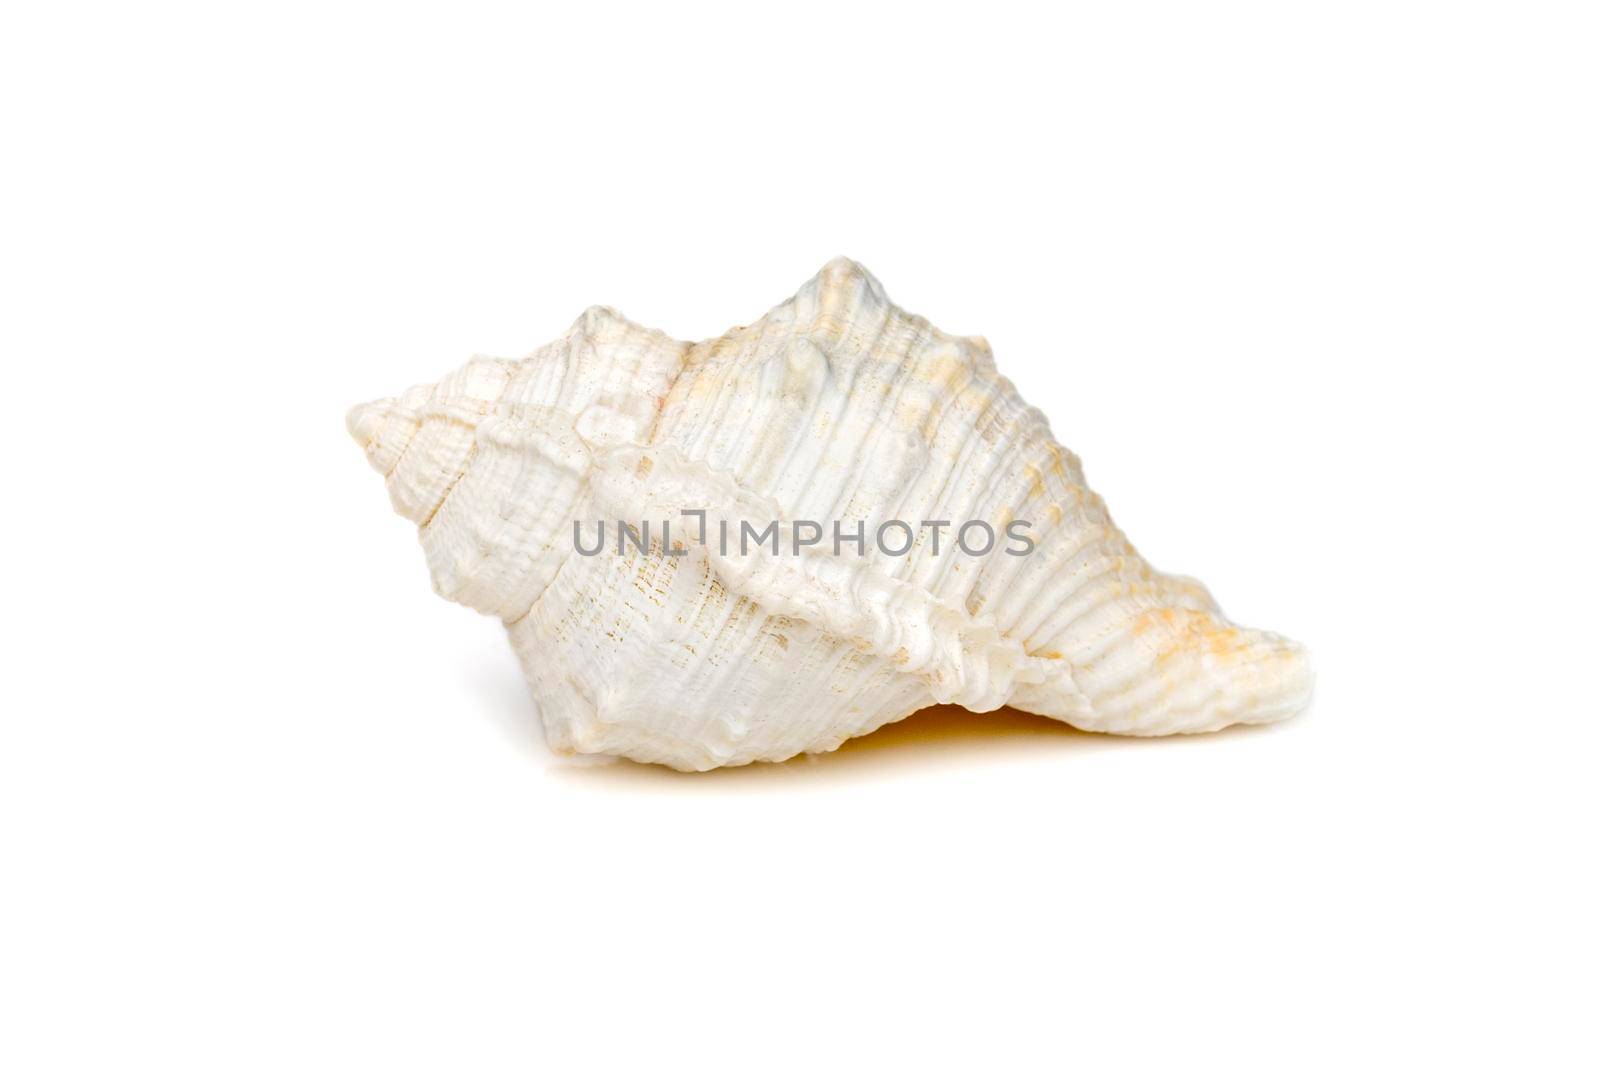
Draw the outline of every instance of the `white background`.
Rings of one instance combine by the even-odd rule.
[[[1372,3],[875,8],[812,3],[633,9],[380,5],[8,5],[0,27],[6,622],[0,750],[0,1058],[9,1063],[480,1063],[618,1061],[1590,1061],[1596,1055],[1596,360],[1600,355],[1600,36],[1590,4]],[[699,776],[553,757],[499,624],[433,597],[419,548],[342,425],[346,406],[436,378],[474,353],[516,357],[555,337],[592,302],[690,339],[755,319],[838,253],[862,260],[900,303],[954,332],[982,333],[1155,565],[1203,577],[1233,618],[1300,638],[1317,657],[1316,703],[1294,723],[1189,740],[1107,740],[1019,714],[933,711],[824,757]]]

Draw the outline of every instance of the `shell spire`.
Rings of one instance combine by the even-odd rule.
[[[1287,718],[1309,702],[1312,678],[1305,650],[1280,636],[1231,624],[1199,582],[1158,573],[1134,551],[1085,482],[1077,458],[1056,443],[1042,414],[1022,401],[982,340],[948,335],[890,303],[882,285],[858,263],[840,257],[756,322],[694,345],[633,324],[605,307],[588,310],[565,335],[521,361],[475,360],[438,382],[351,411],[348,426],[388,485],[394,508],[418,525],[436,591],[505,621],[555,747],[700,769],[825,750],[935,702],[956,702],[980,713],[1007,704],[1088,729],[1149,736]]]

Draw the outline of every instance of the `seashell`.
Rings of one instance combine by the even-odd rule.
[[[394,509],[415,523],[437,593],[504,621],[554,748],[564,752],[607,753],[691,771],[826,751],[934,703],[956,703],[978,713],[1008,705],[1090,730],[1143,736],[1204,731],[1287,718],[1310,702],[1311,674],[1305,650],[1280,636],[1230,624],[1201,583],[1155,571],[1132,547],[1085,482],[1078,459],[1055,442],[1046,421],[997,371],[986,341],[948,335],[890,303],[878,281],[857,264],[839,258],[759,321],[698,345],[678,341],[599,306],[586,311],[564,336],[520,361],[476,358],[439,381],[351,410],[347,425],[387,484]],[[746,530],[776,534],[749,548]]]

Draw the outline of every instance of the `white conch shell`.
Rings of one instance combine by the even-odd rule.
[[[1091,730],[1148,736],[1283,719],[1308,704],[1312,678],[1304,649],[1276,635],[1232,626],[1200,583],[1155,572],[1135,551],[1085,484],[1077,458],[1054,442],[1045,420],[997,373],[986,341],[947,335],[891,304],[879,283],[858,264],[839,258],[759,322],[693,346],[593,307],[560,339],[520,361],[476,359],[434,384],[352,410],[348,427],[387,482],[395,510],[416,523],[438,593],[505,621],[554,746],[563,751],[613,754],[695,770],[825,751],[933,703],[957,703],[981,713],[1007,704]],[[761,529],[773,522],[815,521],[828,532],[820,545],[743,554],[719,547],[718,521]],[[1032,552],[967,555],[950,544],[959,525],[980,518],[997,531],[1024,520]],[[647,552],[614,540],[595,556],[574,550],[575,521],[590,551],[600,521],[615,535],[618,519],[656,535]],[[897,519],[917,533],[909,553],[889,555],[871,532]],[[832,543],[833,522],[850,535],[864,522],[866,545]]]

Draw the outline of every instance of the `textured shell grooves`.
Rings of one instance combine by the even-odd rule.
[[[807,546],[796,555],[724,555],[699,545],[714,574],[730,590],[781,616],[815,625],[854,642],[861,653],[894,657],[897,671],[927,673],[937,702],[958,702],[974,710],[992,710],[1004,704],[1016,680],[1037,681],[1042,679],[1019,642],[1002,637],[989,618],[969,616],[960,606],[941,602],[921,587],[859,565],[849,556],[836,556]],[[672,520],[683,506],[705,510],[709,527],[724,521],[736,528],[745,520],[758,527],[787,519],[775,502],[742,489],[726,471],[714,471],[704,462],[686,461],[672,449],[618,446],[597,459],[594,477],[601,514],[633,513],[649,524]],[[696,550],[690,538],[685,548]]]
[[[439,382],[351,411],[349,427],[387,483],[395,509],[416,523],[437,591],[506,621],[554,745],[698,769],[824,750],[937,701],[985,711],[1006,703],[1088,728],[1140,734],[1197,731],[1288,716],[1309,700],[1311,672],[1303,649],[1274,635],[1231,625],[1199,582],[1158,573],[1132,549],[1044,420],[997,371],[984,341],[947,335],[889,303],[881,286],[856,264],[839,259],[756,323],[692,346],[593,307],[562,337],[523,361],[474,360]],[[784,547],[782,555],[723,553],[688,536],[681,510],[705,510],[707,525],[807,521],[850,528],[904,520],[917,534],[905,555]],[[681,556],[652,551],[579,556],[572,548],[573,521],[671,525]],[[950,529],[974,518],[1002,530],[1011,520],[1027,521],[1033,553],[968,555],[953,549]],[[940,546],[925,523],[952,522]]]

